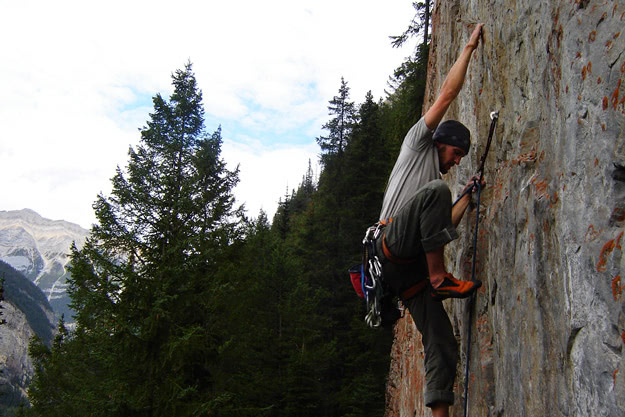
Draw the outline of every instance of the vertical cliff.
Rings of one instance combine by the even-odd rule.
[[[475,171],[487,138],[491,111],[500,110],[500,118],[485,170],[488,185],[482,196],[477,271],[484,284],[478,293],[473,311],[469,388],[469,416],[625,416],[625,324],[623,259],[625,203],[625,1],[562,0],[540,1],[437,0],[433,16],[433,35],[429,66],[427,101],[431,104],[446,74],[463,47],[476,21],[486,23],[483,43],[474,54],[463,91],[446,116],[463,121],[472,131],[474,147],[458,169],[446,178],[455,193]],[[403,319],[396,327],[386,415],[395,417],[430,415],[422,403],[423,367],[420,339],[410,320]],[[457,374],[455,416],[462,416],[469,303],[465,300],[445,301],[460,344],[461,356]],[[455,274],[469,279],[475,212],[467,214],[460,228],[461,237],[447,248],[448,263]]]

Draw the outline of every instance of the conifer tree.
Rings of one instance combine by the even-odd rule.
[[[29,346],[29,354],[35,365],[35,377],[28,388],[29,399],[33,407],[34,415],[56,416],[60,417],[66,415],[76,415],[79,409],[78,405],[64,400],[72,395],[68,377],[71,373],[67,372],[65,351],[68,332],[62,316],[57,327],[57,333],[50,347],[34,336],[31,340]]]
[[[349,88],[346,81],[341,76],[341,84],[337,95],[329,101],[329,114],[335,116],[321,127],[328,131],[328,136],[316,138],[322,150],[321,161],[324,167],[319,179],[318,188],[320,192],[317,197],[320,201],[315,210],[315,216],[322,217],[315,221],[315,227],[320,228],[321,233],[315,232],[326,251],[336,254],[340,258],[342,254],[340,243],[342,236],[342,224],[343,217],[338,214],[342,208],[343,200],[350,192],[349,185],[344,176],[345,162],[344,153],[349,144],[354,127],[357,122],[356,106],[350,99]],[[327,234],[331,230],[335,232],[334,236]]]
[[[359,123],[355,125],[346,156],[346,168],[344,172],[345,180],[348,184],[349,195],[345,196],[343,207],[348,214],[346,216],[346,244],[353,248],[358,246],[366,228],[377,222],[386,181],[388,162],[390,158],[382,136],[381,115],[380,105],[374,101],[370,90],[365,97],[365,101],[359,106],[358,113]]]
[[[91,386],[80,379],[79,397],[64,399],[85,404],[83,409],[95,415],[132,415],[161,416],[206,414],[223,400],[214,390],[214,374],[220,346],[227,339],[220,325],[221,304],[230,284],[228,265],[232,257],[232,243],[239,240],[241,209],[235,209],[232,190],[238,180],[238,171],[228,171],[220,157],[222,139],[220,129],[209,135],[205,130],[202,97],[190,64],[172,74],[173,93],[168,101],[159,94],[153,98],[154,110],[146,126],[141,129],[141,142],[135,149],[130,148],[127,169],[118,168],[113,180],[111,196],[100,195],[94,205],[97,220],[82,250],[72,249],[72,277],[69,289],[77,325],[75,335],[69,341],[68,351],[76,352],[72,345],[82,345],[82,360],[91,360],[100,382]],[[52,371],[45,364],[39,371],[39,378]]]
[[[355,119],[355,107],[354,102],[349,101],[349,88],[346,81],[341,76],[341,84],[338,93],[328,104],[329,115],[334,116],[330,121],[323,125],[323,129],[328,130],[328,136],[321,136],[316,139],[324,153],[328,155],[341,155],[348,141]]]

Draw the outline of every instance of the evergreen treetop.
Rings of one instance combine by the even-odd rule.
[[[321,136],[316,139],[321,148],[322,152],[328,155],[341,155],[349,139],[349,136],[355,122],[355,106],[354,102],[349,101],[350,96],[348,84],[342,76],[341,79],[341,84],[337,95],[330,100],[328,108],[330,116],[335,116],[321,127],[328,131],[328,136]]]

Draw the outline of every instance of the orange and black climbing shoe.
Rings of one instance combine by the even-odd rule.
[[[470,281],[461,281],[454,278],[452,274],[448,273],[444,276],[444,282],[437,288],[431,287],[431,296],[436,300],[443,300],[449,298],[464,298],[468,297],[475,292],[475,290],[481,286],[482,282],[478,280]]]

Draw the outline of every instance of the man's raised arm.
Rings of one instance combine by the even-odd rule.
[[[461,54],[450,70],[444,81],[438,96],[434,103],[425,114],[425,122],[428,128],[432,130],[436,129],[443,117],[452,101],[457,97],[463,85],[469,63],[473,52],[478,46],[483,24],[478,24],[472,33],[470,39],[464,48]]]

